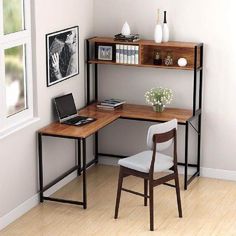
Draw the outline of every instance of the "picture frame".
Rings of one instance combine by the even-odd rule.
[[[51,33],[46,34],[46,59],[47,81],[47,87],[48,87],[65,80],[75,76],[79,74],[79,26],[76,26],[68,28],[62,30]]]
[[[99,45],[98,48],[98,60],[103,60],[112,61],[113,59],[113,48],[112,46],[104,45]]]

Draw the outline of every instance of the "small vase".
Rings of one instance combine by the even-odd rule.
[[[128,21],[126,21],[123,26],[121,32],[121,34],[125,36],[129,36],[131,32],[129,24],[126,22]]]
[[[158,8],[157,13],[157,23],[155,27],[154,34],[154,41],[157,43],[161,43],[162,41],[162,27],[159,21],[159,17],[160,13]]]
[[[156,112],[163,112],[164,110],[164,105],[160,105],[156,104],[157,105],[153,105],[153,110]]]

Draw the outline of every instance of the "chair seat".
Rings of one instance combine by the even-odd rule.
[[[145,151],[144,151],[132,156],[122,159],[121,158],[118,162],[118,164],[124,167],[146,173],[150,172],[149,171],[152,158],[153,151],[149,150]],[[156,158],[154,168],[154,172],[161,172],[169,169],[174,165],[173,160],[173,158],[167,155],[157,152],[156,154]]]

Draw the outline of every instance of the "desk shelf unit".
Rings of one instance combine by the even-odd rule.
[[[116,41],[112,38],[106,37],[94,37],[86,40],[87,62],[87,106],[98,101],[98,65],[111,65],[137,67],[152,68],[173,69],[177,71],[182,70],[193,71],[193,86],[192,109],[166,109],[162,114],[158,114],[150,110],[150,106],[128,105],[129,112],[119,118],[126,119],[159,122],[164,122],[176,118],[178,119],[178,124],[185,126],[185,158],[183,163],[177,163],[184,166],[184,189],[187,189],[188,184],[190,184],[195,177],[200,175],[200,163],[201,141],[201,119],[202,97],[203,71],[203,43],[181,42],[176,42],[176,41],[158,44],[151,40],[141,40],[137,42],[130,42]],[[132,64],[116,63],[114,51],[113,54],[113,60],[110,61],[98,60],[97,55],[98,45],[108,46],[112,46],[113,50],[116,48],[116,44],[133,45],[139,46],[139,57],[138,64]],[[190,126],[197,135],[197,158],[196,163],[189,163],[189,132]],[[153,64],[153,55],[156,50],[161,51],[161,55],[166,55],[170,50],[173,58],[173,65],[169,66],[163,65],[157,65]],[[98,148],[98,132],[95,135],[95,157],[98,161],[98,156],[124,157],[125,156],[105,153],[99,153]],[[178,66],[177,60],[182,57],[187,59],[188,63],[187,66],[183,67]],[[188,167],[194,167],[196,170],[192,176],[188,177]],[[94,85],[94,99],[91,99],[91,88],[92,78]],[[94,66],[94,76],[91,76],[91,66]],[[145,115],[146,113],[141,114],[143,111],[149,111],[149,115]],[[197,120],[197,125],[192,124],[194,120]],[[184,117],[184,119],[180,119],[180,117]],[[123,109],[127,108],[125,105]]]

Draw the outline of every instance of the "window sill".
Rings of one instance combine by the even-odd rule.
[[[34,118],[29,118],[23,121],[19,122],[19,123],[5,129],[1,130],[0,131],[0,140],[7,137],[8,136],[16,132],[21,130],[22,129],[39,121],[41,119],[38,117],[32,117]]]

